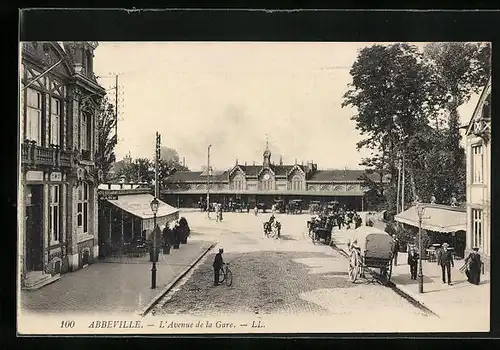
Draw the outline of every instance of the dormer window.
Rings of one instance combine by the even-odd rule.
[[[91,51],[87,50],[84,49],[83,52],[82,63],[84,70],[86,76],[91,77],[93,74],[93,55]]]

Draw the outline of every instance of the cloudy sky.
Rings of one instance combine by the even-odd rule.
[[[341,108],[342,98],[351,80],[349,70],[356,59],[359,50],[374,43],[286,43],[160,42],[124,43],[101,42],[95,53],[94,70],[104,88],[114,87],[114,74],[119,73],[120,92],[117,158],[121,159],[130,152],[133,157],[152,157],[154,150],[154,137],[156,130],[162,134],[162,145],[176,149],[193,171],[206,165],[207,147],[211,144],[211,163],[217,169],[227,169],[236,163],[261,164],[267,135],[273,160],[277,163],[281,155],[285,164],[313,160],[321,168],[360,168],[358,164],[368,153],[356,151],[356,144],[361,138],[350,119],[354,112],[351,108]],[[460,110],[463,121],[467,121],[478,98],[474,95],[470,102]],[[110,97],[114,98],[114,90],[109,90]]]

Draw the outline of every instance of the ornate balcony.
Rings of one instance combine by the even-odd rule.
[[[71,159],[72,152],[59,149],[59,146],[45,147],[39,146],[32,142],[27,141],[21,145],[21,161],[22,165],[41,166],[45,166],[57,168],[68,168],[72,166]]]

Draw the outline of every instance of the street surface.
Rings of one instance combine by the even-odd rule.
[[[269,219],[270,214],[224,213],[224,221],[218,222],[207,218],[206,213],[194,212],[187,212],[180,214],[186,217],[192,230],[192,240],[211,240],[220,243],[186,277],[182,284],[165,296],[152,311],[154,315],[176,314],[204,316],[245,314],[266,315],[299,315],[336,316],[357,316],[373,318],[382,317],[399,318],[409,322],[427,322],[432,318],[387,287],[380,284],[369,275],[353,284],[349,280],[347,273],[348,259],[332,248],[321,243],[313,244],[307,234],[306,223],[310,216],[306,214],[300,215],[276,214],[277,219],[282,223],[282,233],[280,241],[265,237],[262,233],[262,224]],[[219,247],[224,247],[224,261],[229,262],[233,275],[233,283],[231,287],[224,285],[213,287],[213,258]]]

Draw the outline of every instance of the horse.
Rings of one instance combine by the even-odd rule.
[[[280,237],[281,229],[281,223],[280,223],[273,217],[271,217],[269,221],[263,223],[263,228],[265,237],[270,237],[270,236],[277,239]]]

